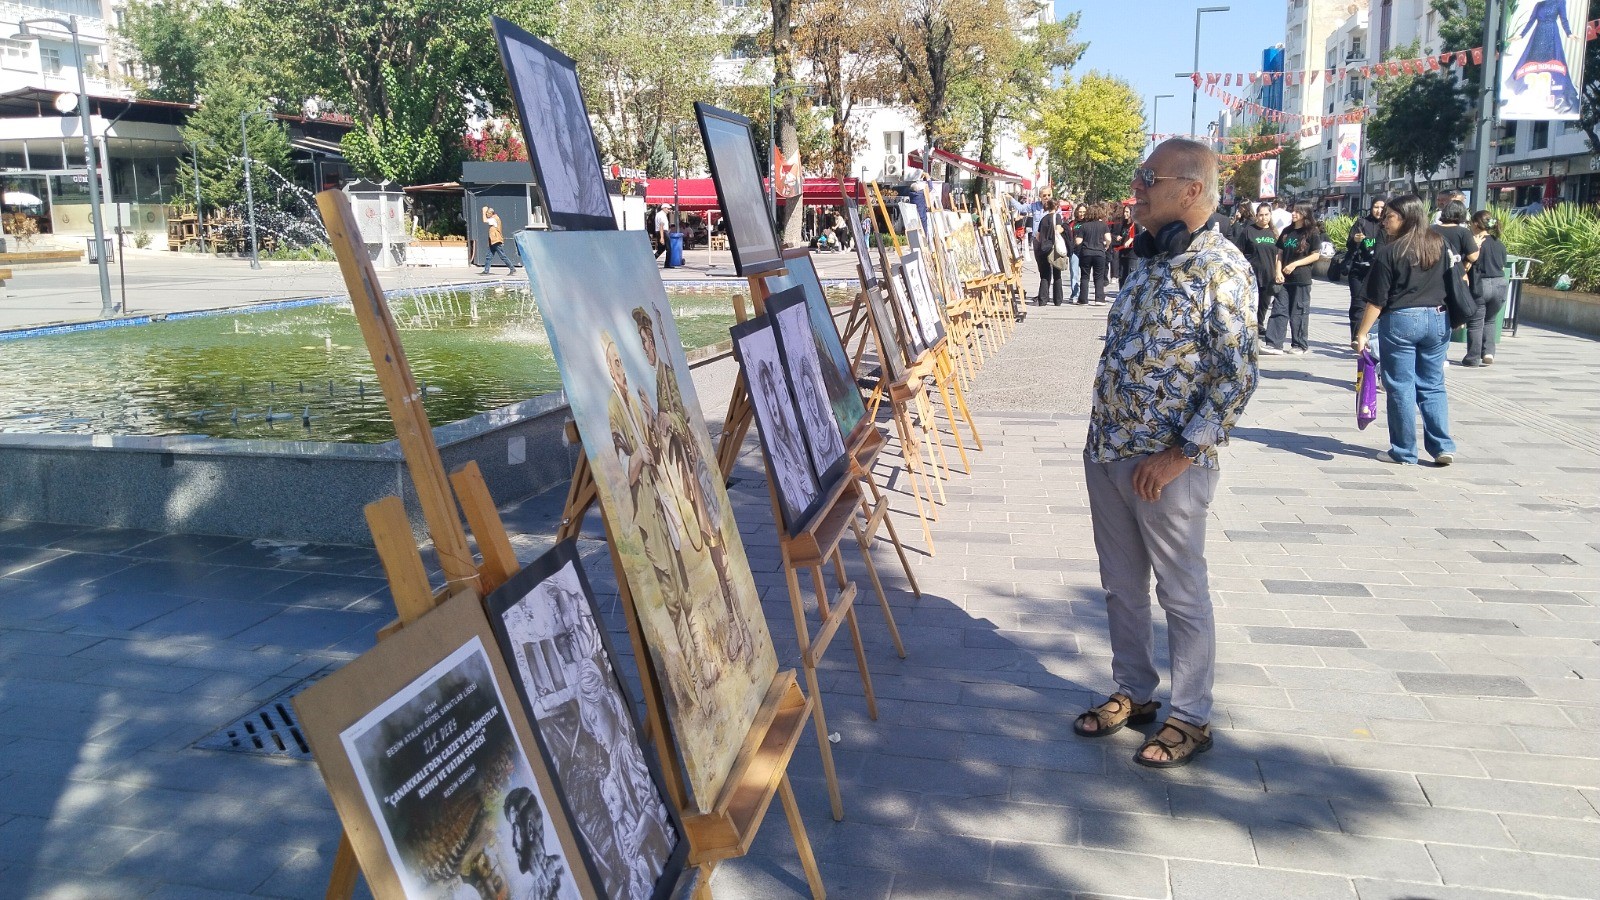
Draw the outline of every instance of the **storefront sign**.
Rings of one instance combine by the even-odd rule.
[[[1362,145],[1362,126],[1358,124],[1340,124],[1337,133],[1334,183],[1339,184],[1353,184],[1359,181],[1360,173],[1360,161]]]

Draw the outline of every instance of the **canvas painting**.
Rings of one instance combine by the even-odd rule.
[[[766,284],[773,294],[798,286],[803,293],[816,355],[821,362],[822,384],[833,416],[841,433],[847,435],[852,433],[867,413],[835,320],[829,307],[809,251],[801,247],[785,253],[786,274],[767,277]]]
[[[576,230],[615,230],[617,226],[596,143],[573,60],[541,40],[503,19],[492,20],[537,182],[545,200],[551,226]]]
[[[521,711],[477,597],[464,593],[442,604],[294,698],[296,711],[367,881],[375,896],[417,898],[507,896],[570,900],[593,895],[594,873],[573,831],[566,805]]]
[[[922,329],[917,317],[914,305],[907,290],[904,274],[900,263],[893,263],[890,267],[890,276],[887,280],[893,310],[903,337],[909,363],[913,363],[929,346],[922,334]]]
[[[824,499],[801,434],[801,420],[777,345],[775,333],[769,320],[755,319],[731,328],[734,352],[743,370],[769,475],[774,483],[784,527],[790,535],[799,533]]]
[[[654,757],[646,754],[627,690],[612,665],[613,652],[596,616],[595,603],[572,539],[568,539],[540,557],[486,598],[491,624],[532,728],[551,763],[556,779],[609,900],[666,900],[689,851],[661,788]]]
[[[884,298],[881,283],[864,287],[869,315],[878,347],[883,377],[892,382],[899,382],[905,375],[905,362],[903,345],[896,328],[894,319]]]
[[[948,234],[949,248],[954,261],[956,272],[962,281],[969,282],[981,278],[984,273],[977,245],[976,232],[969,218],[963,215],[956,215]]]
[[[773,324],[780,354],[798,406],[802,433],[821,487],[829,487],[847,466],[843,432],[834,418],[824,388],[823,361],[816,348],[806,300],[801,289],[793,288],[768,298],[767,313]]]
[[[920,231],[924,230],[922,218],[917,205],[909,200],[897,202],[897,207],[903,230],[908,235],[914,231]]]
[[[927,255],[931,261],[937,261],[935,278],[939,278],[939,287],[946,300],[947,304],[959,302],[964,299],[965,291],[955,267],[950,247],[949,235],[956,214],[943,210],[936,210],[930,214],[931,252]]]
[[[781,251],[763,183],[763,176],[757,165],[749,118],[697,101],[694,106],[719,202],[728,225],[728,233],[737,273],[743,277],[782,267]]]
[[[665,697],[691,790],[691,808],[701,812],[714,805],[777,668],[775,653],[671,310],[644,231],[610,232],[522,232],[517,239],[583,445]]]
[[[846,193],[844,199],[847,221],[850,227],[857,256],[860,275],[864,284],[876,283],[878,279],[877,273],[874,269],[869,250],[870,238],[858,205],[854,197]]]
[[[994,275],[999,274],[1000,270],[998,258],[998,251],[995,246],[991,235],[980,231],[977,235],[980,260],[983,272],[987,275]]]
[[[934,299],[932,289],[921,256],[915,252],[909,252],[902,257],[901,271],[907,287],[907,294],[915,311],[923,344],[931,347],[944,337],[945,330],[939,309]]]

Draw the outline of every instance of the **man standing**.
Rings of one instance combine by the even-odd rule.
[[[504,236],[501,219],[492,207],[484,206],[481,211],[481,221],[488,226],[488,250],[485,255],[481,276],[490,274],[492,262],[497,257],[506,267],[509,275],[515,275],[515,268],[503,251]]]
[[[1106,594],[1115,693],[1104,703],[1080,715],[1073,726],[1078,734],[1095,739],[1155,719],[1159,703],[1152,698],[1160,679],[1155,662],[1150,586],[1153,571],[1157,598],[1166,614],[1172,682],[1171,716],[1133,759],[1154,769],[1181,766],[1209,748],[1215,651],[1215,625],[1204,548],[1208,508],[1219,480],[1217,453],[1256,385],[1256,330],[1249,327],[1253,295],[1249,265],[1233,244],[1205,225],[1218,200],[1218,156],[1198,142],[1175,138],[1159,145],[1133,177],[1134,215],[1150,236],[1142,242],[1141,259],[1112,307],[1097,375],[1085,454],[1086,481],[1102,584]]]
[[[1378,245],[1384,240],[1385,235],[1382,225],[1385,202],[1381,197],[1373,200],[1369,213],[1352,224],[1347,237],[1346,256],[1347,277],[1350,293],[1349,321],[1353,341],[1356,337],[1367,303],[1367,298],[1365,286]]]
[[[669,212],[672,208],[670,204],[663,204],[654,216],[653,229],[657,239],[657,247],[654,255],[660,258],[663,254],[667,254],[663,264],[663,268],[670,268],[669,235],[671,231],[671,225]]]

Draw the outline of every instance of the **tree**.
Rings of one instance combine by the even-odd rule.
[[[854,155],[865,144],[861,129],[852,121],[857,104],[889,97],[898,81],[896,72],[888,65],[871,22],[870,9],[865,3],[841,3],[836,0],[799,0],[794,36],[797,53],[808,63],[818,103],[827,109],[831,119],[826,170],[835,177],[848,178]],[[800,148],[805,153],[804,127],[801,123]]]
[[[1138,159],[1144,144],[1142,107],[1140,97],[1126,81],[1092,70],[1077,81],[1069,78],[1043,98],[1040,118],[1032,133],[1036,142],[1048,147],[1057,180],[1088,200],[1121,199],[1129,188],[1127,179],[1117,183],[1111,181]]]
[[[204,72],[210,61],[207,19],[214,19],[221,5],[213,0],[132,0],[126,8],[121,35],[134,49],[143,62],[154,69],[155,78],[152,83],[138,85],[139,94],[146,98],[174,102],[193,102],[198,95]]]
[[[1236,140],[1230,142],[1228,153],[1243,156],[1281,148],[1277,155],[1278,186],[1286,190],[1294,190],[1304,186],[1306,179],[1304,174],[1305,160],[1297,138],[1281,142],[1275,137],[1280,133],[1275,125],[1263,120],[1252,124],[1236,126],[1230,130],[1228,136]],[[1261,160],[1251,160],[1230,168],[1224,175],[1223,182],[1233,186],[1236,197],[1259,199]]]
[[[882,35],[890,56],[900,67],[901,88],[898,99],[915,110],[925,138],[932,147],[959,146],[965,142],[953,105],[953,88],[967,82],[983,83],[984,60],[1004,45],[1010,32],[1016,27],[1006,0],[878,0],[874,28]]]
[[[1374,162],[1391,164],[1405,172],[1416,191],[1418,176],[1427,176],[1456,159],[1471,133],[1472,115],[1462,89],[1447,74],[1437,72],[1376,78],[1377,100],[1376,111],[1368,120],[1366,135]],[[1419,55],[1419,45],[1413,44],[1390,52],[1392,57],[1409,58]]]
[[[180,130],[183,139],[196,148],[200,163],[202,197],[207,208],[226,208],[242,204],[245,199],[241,138],[241,114],[262,108],[261,97],[236,80],[224,79],[202,85],[204,100]],[[255,115],[246,122],[255,193],[258,202],[273,196],[276,179],[268,174],[268,170],[287,176],[290,150],[285,128],[273,118]]]

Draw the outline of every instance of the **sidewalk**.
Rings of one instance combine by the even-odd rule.
[[[969,475],[953,474],[928,557],[911,514],[899,518],[924,596],[910,598],[892,551],[876,553],[910,657],[896,658],[874,603],[859,610],[881,716],[868,721],[850,650],[841,644],[827,658],[823,692],[843,788],[845,822],[830,820],[813,734],[802,738],[791,772],[830,898],[1425,898],[1594,897],[1600,880],[1600,613],[1600,345],[1531,327],[1503,344],[1493,368],[1448,371],[1458,464],[1446,469],[1382,465],[1383,423],[1355,430],[1342,287],[1316,284],[1311,356],[1263,358],[1261,385],[1225,454],[1208,551],[1219,622],[1217,746],[1187,769],[1156,773],[1131,764],[1139,732],[1089,742],[1071,735],[1071,718],[1109,689],[1109,653],[1080,459],[1104,307],[1036,308],[982,374],[971,400],[985,444]],[[0,897],[321,897],[340,828],[313,764],[193,748],[193,744],[288,687],[363,650],[393,611],[371,551],[0,522]],[[731,491],[784,665],[796,659],[769,503],[752,434]],[[805,887],[781,811],[771,810],[749,856],[723,867],[713,884],[719,899],[804,897]],[[548,545],[564,493],[559,489],[505,507],[518,550],[528,559]],[[598,590],[615,590],[593,514],[581,548]]]
[[[155,251],[130,250],[120,262],[109,265],[112,304],[122,304],[125,288],[127,313],[135,316],[248,305],[267,301],[341,295],[347,293],[336,262],[264,262],[261,270],[250,270],[248,260]],[[0,331],[54,324],[99,320],[102,305],[96,265],[84,264],[17,267],[0,300]],[[379,272],[384,286],[391,289],[486,282],[507,277],[502,267],[486,278],[475,265],[407,267]],[[685,267],[662,270],[666,281],[717,279],[743,289],[744,282],[734,276],[731,252],[698,249],[685,252]],[[821,278],[856,278],[856,256],[852,253],[835,252],[815,255]],[[515,281],[525,285],[525,277],[519,268]]]

